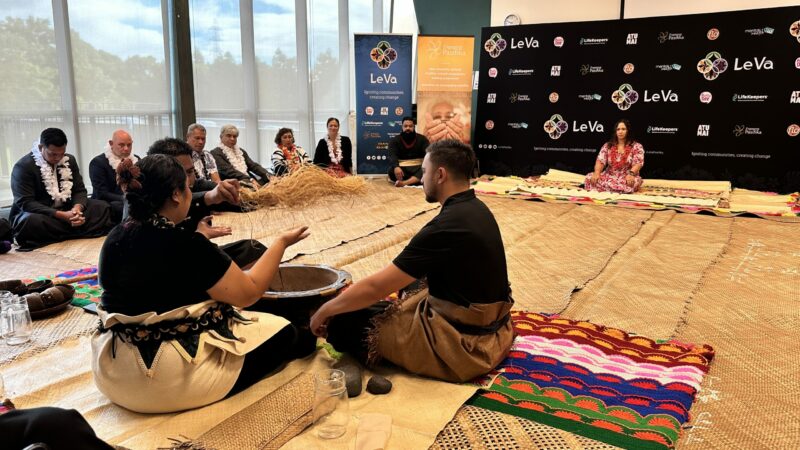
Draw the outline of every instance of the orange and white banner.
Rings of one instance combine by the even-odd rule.
[[[432,143],[444,139],[456,139],[466,143],[470,142],[473,53],[474,37],[432,36],[417,36],[417,120],[418,132],[425,135]]]

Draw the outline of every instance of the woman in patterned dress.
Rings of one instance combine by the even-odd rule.
[[[304,164],[310,163],[311,161],[306,152],[302,147],[296,145],[292,129],[288,128],[281,128],[276,135],[274,142],[276,143],[277,147],[272,155],[273,172],[278,176],[287,175]]]
[[[613,134],[610,140],[603,145],[596,160],[594,171],[586,175],[585,184],[585,189],[590,190],[623,193],[632,193],[638,190],[642,184],[640,173],[644,163],[644,150],[642,145],[632,138],[630,131],[630,122],[626,119],[620,119],[615,125]]]

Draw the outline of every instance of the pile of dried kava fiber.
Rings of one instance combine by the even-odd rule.
[[[290,207],[307,205],[316,201],[320,198],[337,195],[349,195],[362,194],[366,192],[366,183],[361,177],[353,176],[338,178],[330,175],[325,171],[314,165],[304,165],[285,176],[273,178],[267,185],[257,190],[242,189],[241,194],[242,204],[251,209],[278,205]]]

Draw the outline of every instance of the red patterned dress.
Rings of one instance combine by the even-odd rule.
[[[614,148],[610,148],[608,143],[604,144],[598,155],[597,160],[605,165],[596,183],[591,182],[592,172],[588,173],[585,179],[585,189],[605,192],[632,193],[638,190],[642,184],[642,178],[636,174],[635,178],[634,185],[630,187],[626,182],[626,178],[632,167],[638,165],[643,167],[644,161],[644,150],[642,145],[637,142],[625,146],[624,151],[620,153]]]

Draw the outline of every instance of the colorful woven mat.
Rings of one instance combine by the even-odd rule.
[[[646,337],[630,335],[624,331],[583,321],[577,321],[525,312],[513,312],[512,317],[517,337],[510,353],[497,370],[499,374],[489,388],[476,394],[468,404],[529,419],[619,447],[635,449],[674,449],[683,425],[689,421],[689,411],[714,355],[713,349],[707,345],[695,346],[673,342],[660,343]]]
[[[96,266],[91,266],[86,268],[66,271],[53,276],[41,276],[31,279],[23,279],[22,281],[27,284],[37,280],[49,279],[54,281],[57,284],[70,284],[76,289],[71,303],[73,306],[82,307],[91,303],[99,303],[103,290],[99,285]]]

